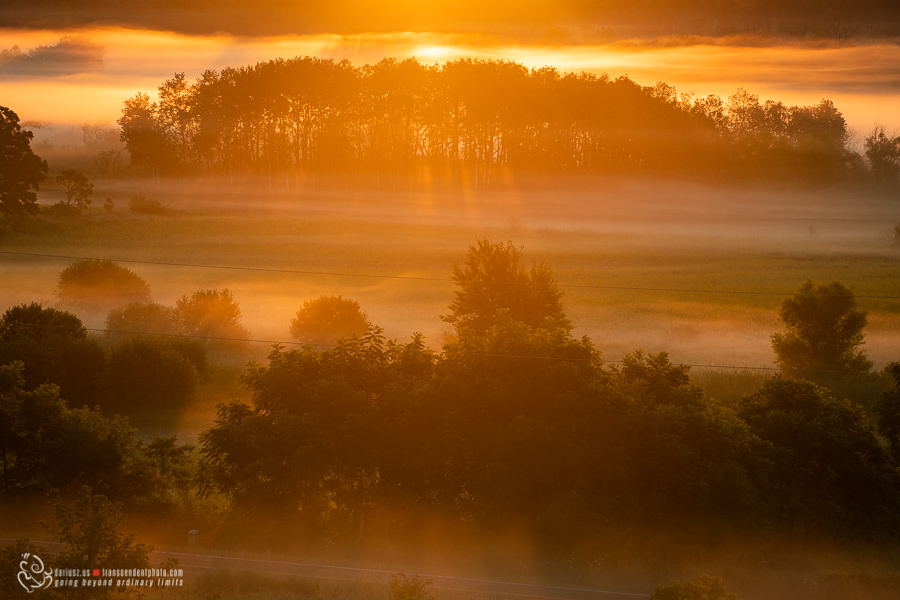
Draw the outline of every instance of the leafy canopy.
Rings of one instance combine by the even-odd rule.
[[[146,281],[129,269],[109,260],[88,259],[74,262],[60,273],[57,285],[57,294],[63,303],[82,307],[103,306],[119,306],[134,302],[150,302],[150,288]]]
[[[470,246],[463,265],[454,265],[452,278],[460,288],[455,293],[456,297],[449,307],[451,313],[440,318],[455,327],[458,333],[484,333],[494,325],[498,318],[498,311],[506,310],[512,320],[537,329],[571,331],[572,325],[565,314],[562,301],[563,293],[558,287],[552,269],[545,263],[534,263],[529,270],[522,265],[522,251],[509,241],[505,244],[484,239],[478,239],[474,246]]]
[[[33,137],[32,132],[20,128],[18,115],[7,107],[0,106],[0,212],[8,218],[18,218],[38,213],[36,193],[48,170],[48,164],[31,150],[30,142]]]
[[[358,301],[344,298],[340,296],[323,296],[305,302],[290,324],[290,334],[299,341],[315,345],[333,344],[337,340],[353,334],[364,334],[371,325],[366,313],[362,312]]]
[[[867,313],[858,309],[854,292],[838,280],[819,284],[808,278],[796,293],[782,302],[778,317],[785,324],[785,332],[772,334],[772,345],[777,357],[777,362],[781,368],[791,370],[867,372],[873,365],[859,348],[864,342],[863,328],[867,325]]]

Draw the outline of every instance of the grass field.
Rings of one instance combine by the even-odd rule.
[[[549,262],[566,294],[566,305],[577,335],[589,335],[609,361],[636,349],[669,352],[675,361],[691,364],[771,367],[773,359],[768,336],[779,329],[776,313],[779,303],[807,277],[822,281],[836,279],[854,287],[857,294],[888,299],[860,298],[860,306],[870,312],[866,347],[877,368],[896,358],[896,341],[900,332],[900,251],[884,233],[900,213],[900,204],[883,199],[766,192],[708,190],[670,184],[628,189],[620,181],[593,195],[585,191],[474,194],[463,192],[436,197],[418,193],[312,192],[297,196],[259,191],[255,197],[234,191],[194,190],[176,196],[174,186],[157,191],[158,198],[179,211],[167,217],[134,216],[121,206],[110,215],[97,208],[86,218],[27,233],[3,231],[3,249],[16,252],[233,267],[226,269],[132,263],[127,265],[150,283],[155,301],[167,304],[200,288],[230,288],[242,308],[244,322],[257,340],[290,341],[288,323],[303,301],[324,293],[354,297],[389,337],[403,339],[421,330],[432,345],[439,348],[446,328],[439,317],[453,298],[452,268],[479,235],[524,246],[524,259]],[[71,259],[3,255],[0,259],[0,307],[34,300],[54,304],[56,277]],[[94,196],[126,195],[132,191],[120,182]],[[82,314],[89,326],[102,327],[104,314]],[[264,355],[269,344],[255,343],[256,355]]]

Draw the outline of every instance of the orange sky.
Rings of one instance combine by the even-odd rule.
[[[757,46],[728,44],[727,39],[699,45],[631,44],[544,47],[504,45],[486,38],[422,33],[339,35],[324,34],[286,37],[187,36],[161,32],[109,28],[74,31],[38,31],[0,30],[0,50],[17,44],[24,52],[38,45],[54,45],[63,34],[83,35],[108,47],[102,71],[72,75],[32,77],[0,75],[0,102],[16,111],[22,120],[43,120],[58,124],[103,121],[113,123],[121,113],[122,101],[140,91],[152,93],[163,80],[183,70],[191,81],[204,70],[255,63],[281,57],[304,55],[349,59],[356,64],[373,63],[387,56],[401,58],[413,56],[428,64],[463,57],[512,59],[529,67],[555,66],[561,71],[607,72],[613,76],[625,74],[645,86],[661,80],[676,86],[679,92],[693,92],[702,97],[713,92],[725,98],[741,86],[765,99],[777,99],[789,104],[814,104],[823,98],[832,98],[856,133],[866,134],[877,123],[886,125],[889,131],[900,128],[900,45],[807,45]]]

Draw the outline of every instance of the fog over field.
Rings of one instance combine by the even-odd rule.
[[[204,182],[167,183],[163,188],[148,185],[142,190],[183,213],[128,222],[121,233],[107,216],[95,215],[96,238],[77,230],[53,240],[44,250],[49,254],[310,272],[294,274],[135,264],[131,267],[150,283],[155,301],[167,304],[202,287],[232,289],[255,340],[288,341],[287,325],[302,302],[322,294],[340,294],[356,299],[389,336],[402,340],[419,330],[433,347],[440,348],[448,328],[440,320],[453,296],[451,268],[479,236],[523,246],[527,261],[545,261],[554,269],[577,335],[589,335],[610,361],[636,349],[669,352],[675,361],[695,365],[773,367],[769,335],[778,330],[777,307],[807,276],[817,280],[839,279],[854,287],[860,296],[893,296],[886,300],[860,298],[861,306],[872,311],[865,346],[877,366],[892,359],[893,341],[900,330],[894,275],[900,259],[889,241],[889,226],[897,210],[892,197],[861,199],[857,192],[771,190],[617,178],[599,178],[584,182],[584,189],[554,189],[554,180],[537,182],[533,189],[492,191],[429,189],[393,192],[343,188],[330,182],[302,192],[266,191],[260,182],[219,186]],[[35,298],[55,303],[56,275],[70,260],[17,259],[29,277],[19,285],[5,288],[3,300],[9,305]],[[130,181],[98,186],[98,196],[120,199],[139,189]],[[105,315],[82,315],[93,327],[102,327]],[[45,203],[56,201],[50,189],[42,197]],[[263,354],[268,344],[253,344]]]
[[[258,1],[157,0],[140,6],[120,0],[13,0],[0,7],[0,587],[0,598],[29,598],[48,569],[185,568],[183,588],[146,592],[121,586],[78,597],[112,600],[398,600],[631,597],[653,600],[893,600],[900,596],[900,10],[889,0],[612,0]],[[40,590],[32,597],[65,600],[70,590]]]

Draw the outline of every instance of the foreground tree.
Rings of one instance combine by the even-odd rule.
[[[87,331],[82,322],[76,315],[53,308],[45,308],[40,304],[33,302],[27,305],[18,305],[7,309],[0,320],[0,341],[8,342],[25,338],[39,340],[43,340],[56,336],[63,336],[78,340],[83,340],[87,338]]]
[[[771,335],[773,349],[777,357],[777,364],[785,370],[835,372],[868,372],[873,365],[860,348],[864,342],[863,329],[867,323],[867,312],[858,310],[856,299],[852,290],[840,282],[834,281],[818,284],[808,278],[793,296],[782,301],[779,318],[785,325],[785,331]]]
[[[64,502],[57,491],[50,493],[56,520],[55,525],[42,524],[56,539],[66,544],[66,548],[53,559],[57,568],[82,570],[105,569],[142,569],[150,567],[149,555],[153,546],[135,542],[135,533],[124,534],[119,529],[126,517],[122,511],[122,504],[99,494],[93,494],[90,487],[84,485],[73,502]],[[74,595],[79,598],[124,599],[137,600],[143,597],[143,591],[126,587],[101,588],[76,589]]]
[[[900,362],[891,362],[885,368],[885,372],[893,381],[894,389],[884,392],[873,410],[878,418],[878,432],[887,441],[889,449],[896,463],[900,467]]]
[[[359,303],[355,300],[346,299],[339,296],[323,296],[306,301],[291,322],[290,327],[290,335],[302,342],[314,345],[325,345],[332,344],[339,339],[354,334],[364,334],[371,324],[366,313],[362,312]]]
[[[900,534],[900,474],[870,426],[863,409],[847,400],[837,400],[828,391],[808,381],[791,379],[776,375],[765,382],[759,390],[741,400],[736,412],[764,445],[757,450],[771,462],[767,479],[768,487],[765,491],[772,521],[780,521],[791,530],[802,532],[830,530],[839,534],[889,538]]]
[[[497,321],[498,311],[506,311],[511,319],[531,327],[550,331],[559,330],[569,333],[573,326],[565,314],[562,301],[563,293],[558,287],[552,270],[546,263],[534,264],[527,270],[522,264],[522,251],[511,243],[494,243],[485,238],[477,240],[475,246],[470,246],[463,265],[454,265],[452,277],[460,289],[455,292],[456,297],[449,307],[451,314],[440,318],[455,327],[458,334],[487,332]]]
[[[47,162],[34,154],[30,145],[33,135],[31,131],[22,130],[16,113],[6,107],[0,106],[0,212],[10,220],[38,213],[36,193],[48,170]]]
[[[87,336],[87,331],[79,318],[73,314],[52,308],[45,308],[36,303],[11,307],[0,319],[0,364],[6,364],[16,361],[23,363],[23,374],[26,389],[34,389],[49,381],[59,386],[59,393],[75,405],[93,405],[97,403],[99,392],[99,377],[102,372],[106,358],[103,348],[94,340]]]

